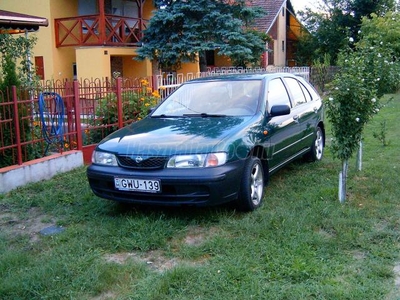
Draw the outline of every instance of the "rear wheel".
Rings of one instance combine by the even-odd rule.
[[[259,158],[255,157],[250,157],[246,163],[244,170],[239,194],[238,205],[239,209],[243,211],[252,211],[256,209],[261,206],[263,198],[264,192],[264,173],[262,164]]]
[[[316,133],[314,141],[312,145],[309,153],[307,153],[306,157],[309,161],[313,161],[312,162],[321,160],[323,156],[324,146],[324,137],[322,129],[318,126],[316,129]]]

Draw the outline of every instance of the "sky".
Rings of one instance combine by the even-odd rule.
[[[292,4],[295,11],[304,10],[305,7],[309,7],[313,10],[317,10],[319,0],[290,0]]]

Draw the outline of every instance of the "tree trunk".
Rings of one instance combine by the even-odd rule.
[[[346,161],[343,161],[343,165],[342,170],[339,175],[339,202],[343,204],[346,200],[346,184],[347,178],[348,164],[348,160],[344,160]]]

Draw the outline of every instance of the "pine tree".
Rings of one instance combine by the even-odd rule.
[[[161,68],[179,69],[181,63],[188,62],[204,61],[205,51],[210,50],[217,50],[219,55],[225,55],[231,58],[234,65],[241,66],[258,63],[262,54],[265,50],[266,34],[256,30],[252,27],[255,19],[262,16],[266,13],[260,8],[247,6],[244,0],[229,1],[211,0],[187,0],[185,1],[156,1],[158,8],[151,20],[142,40],[142,47],[138,49],[139,60],[147,58],[157,62]]]

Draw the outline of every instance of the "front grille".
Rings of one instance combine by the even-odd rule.
[[[168,157],[160,156],[162,157],[156,156],[149,157],[133,156],[127,156],[119,155],[121,156],[117,156],[118,162],[121,167],[137,169],[157,169],[164,168],[165,165],[168,159]]]

